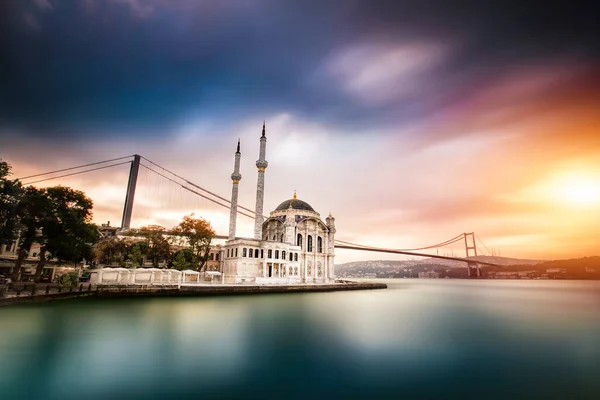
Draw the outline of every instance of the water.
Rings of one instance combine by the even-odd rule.
[[[374,291],[301,294],[256,295],[206,298],[160,298],[108,300],[88,299],[0,308],[0,397],[14,399],[83,399],[316,398],[475,398],[517,399],[522,398],[600,398],[600,282],[549,281],[386,280],[390,289]]]

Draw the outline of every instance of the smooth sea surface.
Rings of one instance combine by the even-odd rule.
[[[221,297],[101,299],[85,299],[0,308],[0,399],[110,399],[315,398],[477,399],[600,399],[600,281],[428,280],[385,280],[388,290],[324,293],[247,295]]]

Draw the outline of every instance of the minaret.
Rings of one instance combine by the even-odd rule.
[[[269,163],[265,160],[266,154],[266,145],[265,122],[263,122],[262,135],[260,139],[260,147],[259,160],[257,160],[256,164],[258,171],[258,175],[256,197],[255,220],[254,237],[257,241],[262,239],[262,225],[264,220],[263,213],[264,189],[264,179],[265,171]]]
[[[335,279],[335,266],[334,261],[335,253],[335,235],[336,231],[335,224],[335,219],[330,212],[326,220],[326,224],[329,230],[328,235],[327,263],[328,263],[327,279],[331,280]]]
[[[231,205],[230,214],[229,229],[229,233],[228,240],[235,240],[236,230],[237,211],[238,199],[238,189],[239,183],[242,177],[239,172],[240,168],[240,160],[241,156],[240,147],[240,141],[238,138],[237,150],[235,154],[234,171],[231,176],[232,182],[233,182],[232,189]]]

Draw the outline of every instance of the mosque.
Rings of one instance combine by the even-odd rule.
[[[236,237],[236,227],[239,184],[242,178],[240,171],[240,142],[238,141],[232,177],[232,191],[228,239],[221,250],[221,263],[224,283],[287,284],[294,283],[325,283],[335,281],[334,252],[335,220],[330,213],[324,223],[319,214],[307,203],[297,198],[296,193],[291,199],[283,201],[265,220],[263,213],[264,187],[265,173],[268,163],[266,159],[266,130],[263,122],[259,156],[256,164],[258,171],[256,198],[254,238],[244,238]]]

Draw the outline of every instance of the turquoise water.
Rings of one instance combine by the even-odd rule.
[[[548,281],[386,280],[388,290],[352,292],[256,295],[204,298],[157,298],[108,300],[88,299],[0,308],[0,397],[14,399],[101,399],[302,398],[458,398],[463,399],[600,398],[600,282]]]

